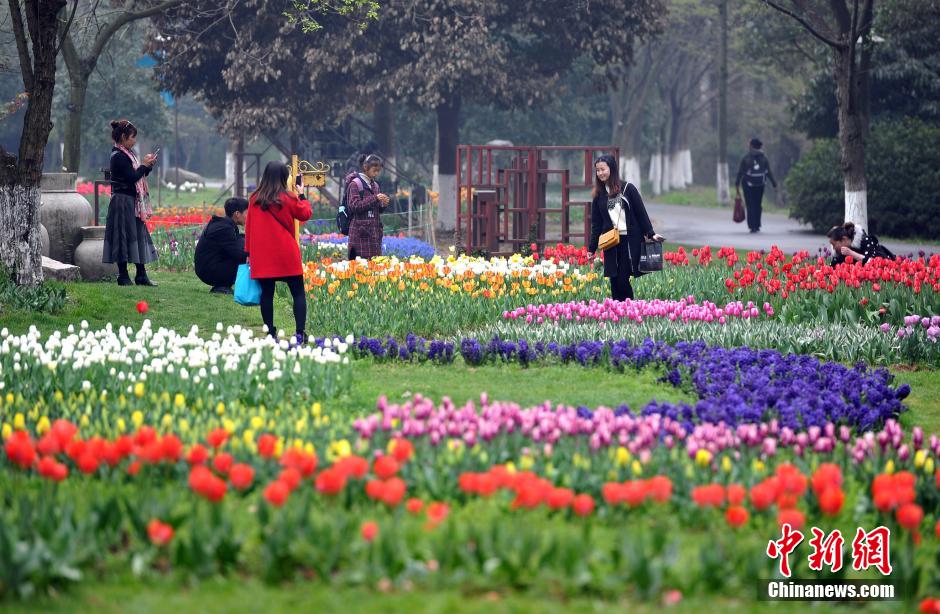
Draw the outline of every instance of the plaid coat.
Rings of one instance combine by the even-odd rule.
[[[379,216],[382,209],[381,204],[377,197],[379,193],[379,185],[373,180],[366,186],[361,174],[348,183],[347,206],[351,214],[351,218],[349,234],[349,259],[361,258],[368,259],[382,255],[382,248],[383,226]]]

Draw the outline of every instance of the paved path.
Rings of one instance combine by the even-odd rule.
[[[652,201],[647,207],[655,229],[660,234],[667,238],[667,243],[680,243],[688,245],[709,245],[715,248],[729,245],[741,249],[753,250],[768,249],[774,244],[787,253],[803,250],[807,250],[812,254],[821,248],[830,246],[825,236],[813,232],[811,228],[789,217],[784,213],[771,213],[764,209],[761,231],[753,234],[749,232],[746,222],[737,224],[732,221],[732,210],[730,206],[726,209],[662,204]],[[927,253],[940,252],[940,247],[895,241],[885,241],[885,245],[895,253],[901,255],[916,254],[922,250]]]

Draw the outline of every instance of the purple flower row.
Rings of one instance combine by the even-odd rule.
[[[861,363],[851,367],[805,355],[783,355],[775,350],[764,349],[708,347],[703,341],[669,344],[647,340],[636,346],[626,341],[606,342],[586,341],[569,345],[504,341],[497,337],[485,343],[466,337],[460,344],[460,353],[467,364],[478,365],[487,362],[529,364],[546,361],[576,362],[582,365],[606,364],[615,369],[659,367],[664,373],[661,381],[686,389],[698,398],[693,404],[652,401],[639,411],[643,415],[658,414],[669,418],[689,429],[700,423],[750,424],[777,419],[782,427],[800,430],[832,423],[864,431],[876,428],[905,411],[902,401],[911,392],[908,384],[892,387],[893,376],[885,368],[873,369]],[[402,344],[391,338],[385,340],[363,337],[354,343],[354,351],[361,357],[403,361],[428,360],[450,364],[454,358],[454,344],[444,341],[429,341],[410,334]]]

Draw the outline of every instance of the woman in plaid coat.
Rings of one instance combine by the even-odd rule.
[[[359,161],[360,171],[347,176],[347,206],[351,214],[348,257],[351,260],[358,258],[370,259],[382,255],[382,246],[383,228],[380,216],[381,211],[387,206],[390,200],[388,196],[379,192],[379,187],[375,180],[385,166],[382,160],[377,154],[362,155]]]

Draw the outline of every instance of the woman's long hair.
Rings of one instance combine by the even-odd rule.
[[[274,204],[280,209],[280,194],[287,190],[287,183],[290,175],[290,171],[286,164],[280,161],[272,160],[266,166],[257,189],[252,193],[251,198],[254,204],[258,204],[265,211]]]
[[[592,191],[592,198],[596,198],[602,194],[606,195],[609,193],[607,187],[610,186],[612,192],[620,192],[621,185],[617,160],[614,156],[605,154],[597,158],[594,163],[595,171],[594,173],[595,177],[594,187]],[[610,174],[606,184],[598,179],[596,171],[596,165],[601,162],[606,163],[610,170]]]

